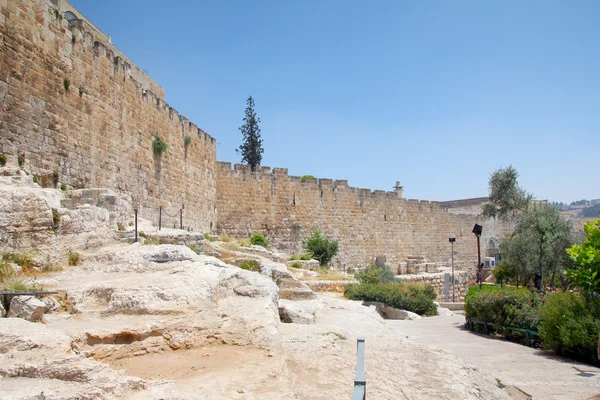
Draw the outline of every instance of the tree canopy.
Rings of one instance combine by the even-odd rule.
[[[259,126],[260,120],[257,116],[255,109],[255,103],[253,98],[250,95],[247,100],[247,106],[245,110],[245,115],[243,119],[244,123],[239,129],[243,137],[242,143],[236,151],[236,152],[242,156],[242,161],[250,165],[252,171],[256,171],[256,166],[259,166],[262,160],[263,149]]]
[[[565,267],[570,266],[570,261],[565,250],[573,244],[573,237],[570,223],[560,216],[560,212],[556,207],[542,206],[532,206],[525,211],[519,221],[515,232],[504,239],[501,244],[501,248],[507,268],[517,274],[520,281],[526,283],[535,282],[538,289],[542,289],[544,276],[551,277],[553,286],[555,276],[561,277],[561,273]]]
[[[504,169],[501,168],[492,173],[489,180],[489,202],[483,205],[483,215],[487,217],[506,219],[514,215],[518,211],[526,210],[533,197],[520,187],[518,183],[518,173],[512,165]]]
[[[584,228],[586,235],[585,241],[581,244],[575,244],[566,251],[574,262],[574,267],[566,271],[567,276],[572,279],[579,288],[589,293],[600,293],[600,219],[595,221],[585,223]]]

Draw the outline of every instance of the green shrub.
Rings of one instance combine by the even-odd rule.
[[[393,282],[391,283],[372,283],[352,284],[346,285],[344,295],[351,300],[358,300],[380,302],[385,304],[390,307],[410,311],[422,315],[437,315],[437,308],[433,301],[436,297],[435,289],[431,286]]]
[[[184,139],[184,144],[187,145],[191,144],[192,140],[192,137],[190,136],[185,136]]]
[[[153,150],[155,154],[160,155],[167,150],[168,146],[168,144],[161,139],[160,138],[156,138],[153,142]]]
[[[71,266],[76,266],[79,264],[80,260],[80,254],[77,252],[73,251],[69,251],[68,256],[68,265]]]
[[[69,90],[70,84],[70,80],[66,78],[63,79],[63,83],[65,91],[66,92],[70,91]]]
[[[381,268],[374,264],[373,264],[366,267],[366,269],[356,274],[355,273],[355,278],[361,283],[371,283],[388,282],[392,282],[395,280],[395,276],[389,266],[384,264]]]
[[[58,171],[54,170],[52,174],[52,180],[55,188],[58,184],[59,180],[59,175]]]
[[[511,267],[505,262],[501,262],[491,271],[496,281],[496,283],[502,286],[506,283],[513,281],[517,275],[515,269]]]
[[[61,183],[60,187],[61,191],[66,191],[67,189],[66,185],[63,183]]]
[[[23,167],[25,162],[25,157],[23,153],[19,154],[18,153],[17,162],[18,160],[18,165],[19,167]]]
[[[60,216],[57,210],[58,209],[52,208],[51,211],[52,211],[53,229],[54,230],[58,229],[60,221]]]
[[[34,263],[33,259],[36,252],[26,251],[15,253],[2,253],[2,261],[6,262],[10,262],[19,265],[25,271],[30,270],[34,267]]]
[[[0,154],[0,167],[2,167],[6,165],[7,159],[6,155],[2,154]]]
[[[559,354],[590,362],[592,361],[598,362],[597,357],[593,361],[589,356],[594,355],[600,329],[600,297],[595,297],[588,299],[576,293],[565,292],[567,293],[547,293],[542,310],[542,321],[539,332],[543,347],[554,351]]]
[[[1,262],[0,260],[0,282],[2,282],[7,279],[9,279],[15,276],[15,272],[12,267],[9,266],[8,263],[2,260]]]
[[[257,245],[259,246],[266,247],[268,246],[268,242],[262,234],[256,233],[252,235],[250,239],[250,243],[253,245]]]
[[[512,287],[501,288],[497,286],[484,286],[485,289],[480,290],[478,286],[472,286],[468,291],[465,301],[465,308],[466,316],[480,321],[493,323],[502,326],[506,326],[537,331],[541,318],[541,314],[540,309],[542,302],[538,293],[524,288],[519,289]]]
[[[317,179],[312,175],[303,175],[301,178],[301,183],[303,183],[308,179]]]
[[[302,264],[296,261],[297,262],[294,262],[291,266],[292,268],[301,269],[303,267]]]
[[[201,249],[195,244],[191,244],[187,246],[191,249],[191,250],[197,254],[201,254]]]
[[[205,232],[204,237],[207,241],[212,242],[216,241],[217,239],[213,237],[207,233],[206,234]]]
[[[31,285],[24,280],[16,277],[11,277],[13,278],[6,279],[0,286],[1,289],[7,291],[29,291],[36,290],[35,284]]]
[[[240,262],[239,268],[255,272],[260,272],[260,263],[256,260],[251,259],[247,259]]]
[[[329,265],[332,259],[338,252],[338,241],[329,240],[323,233],[318,230],[315,230],[312,235],[308,237],[304,245],[307,251],[312,254],[312,258],[318,260],[321,266],[325,266]]]
[[[302,253],[304,254],[300,254],[291,256],[290,260],[292,261],[297,260],[307,261],[312,259],[312,255],[307,253]]]

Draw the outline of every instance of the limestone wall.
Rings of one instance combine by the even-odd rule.
[[[471,232],[475,222],[485,225],[482,240],[482,257],[489,237],[501,237],[507,229],[504,225],[493,221],[485,221],[479,216],[450,214],[435,202],[402,199],[394,192],[374,191],[349,187],[347,181],[324,179],[308,179],[302,182],[300,177],[288,176],[287,169],[261,167],[254,173],[245,165],[235,164],[233,171],[230,163],[219,162],[217,174],[217,208],[220,216],[216,229],[236,237],[247,237],[256,232],[261,232],[279,248],[294,252],[300,251],[301,241],[317,227],[340,243],[340,252],[334,264],[340,267],[349,267],[371,263],[377,255],[384,255],[389,265],[395,269],[412,257],[420,256],[431,262],[450,263],[451,249],[448,238],[455,235],[455,260],[458,265],[476,265],[477,254],[475,237]]]
[[[441,302],[448,302],[453,301],[452,290],[453,290],[452,281],[452,276],[450,272],[444,272],[444,273],[413,275],[402,276],[402,281],[407,282],[422,283],[426,285],[431,285],[436,290],[437,296],[436,301]],[[475,280],[475,275],[469,272],[463,272],[455,272],[454,279],[454,300],[457,302],[463,302],[465,298],[468,288]]]
[[[184,225],[208,232],[216,220],[215,140],[168,105],[162,98],[162,89],[137,67],[124,58],[118,50],[84,21],[67,22],[49,0],[0,0],[0,151],[16,164],[17,154],[24,154],[27,165],[35,173],[59,172],[60,182],[71,188],[107,187],[129,194],[142,217],[157,220],[158,207],[162,205],[167,212],[175,213],[185,204]],[[169,145],[166,155],[158,156],[153,153],[152,142],[157,136]],[[188,146],[183,142],[187,135],[193,140]]]

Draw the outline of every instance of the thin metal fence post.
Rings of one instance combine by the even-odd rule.
[[[135,242],[139,241],[138,240],[138,208],[134,209],[135,217]]]
[[[366,400],[366,384],[364,364],[364,359],[365,339],[357,339],[357,360],[356,375],[354,381],[354,388],[352,396],[352,400]]]
[[[159,231],[161,230],[162,220],[162,206],[159,206]]]

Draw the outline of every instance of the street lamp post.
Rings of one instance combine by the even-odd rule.
[[[451,250],[452,254],[451,255],[452,275],[452,301],[454,304],[455,300],[455,287],[454,268],[454,251],[453,249],[456,239],[455,237],[451,237],[450,236],[449,241],[451,244]]]
[[[477,244],[478,266],[477,264],[478,272],[478,277],[480,289],[482,288],[482,267],[481,263],[480,246],[480,235],[481,237],[483,227],[481,225],[475,224],[472,232],[476,235]]]

